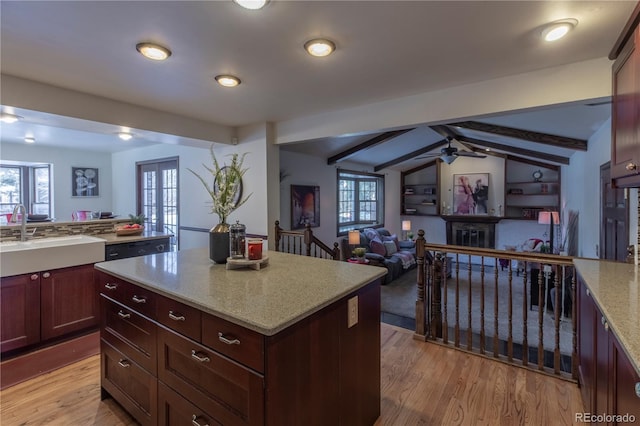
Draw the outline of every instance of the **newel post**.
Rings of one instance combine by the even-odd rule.
[[[304,243],[306,247],[306,256],[311,256],[311,245],[313,241],[313,232],[309,223],[308,222],[305,226],[304,237]]]
[[[417,232],[416,247],[417,277],[417,296],[415,305],[416,313],[416,328],[414,336],[415,339],[426,340],[427,336],[426,312],[425,291],[426,284],[425,275],[425,231],[421,229]]]
[[[275,233],[274,231],[275,238],[275,251],[279,251],[280,247],[280,243],[281,235],[282,228],[279,225],[279,220],[275,220]]]

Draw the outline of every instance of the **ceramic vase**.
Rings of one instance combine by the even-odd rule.
[[[230,256],[229,224],[221,223],[213,227],[209,232],[209,256],[212,261],[219,264],[223,264],[227,262],[227,258]]]

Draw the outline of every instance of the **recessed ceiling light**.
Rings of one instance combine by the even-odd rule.
[[[145,57],[150,59],[159,61],[166,60],[172,53],[169,49],[159,45],[146,42],[136,44],[136,50],[141,53]]]
[[[117,133],[119,138],[125,141],[127,141],[133,138],[133,136],[131,133],[125,132],[120,132],[118,133]]]
[[[25,137],[24,140],[27,143],[35,143],[35,138],[33,137]]]
[[[331,41],[326,39],[314,39],[306,42],[304,45],[305,50],[311,55],[317,57],[322,57],[327,56],[333,52],[336,48],[335,44]]]
[[[240,79],[232,75],[218,75],[214,78],[219,84],[225,87],[233,87],[237,86],[241,83]]]
[[[23,118],[20,116],[3,112],[0,115],[0,121],[10,124],[13,123]]]
[[[268,0],[233,0],[235,3],[244,8],[252,10],[257,10],[263,8],[268,2]]]
[[[565,19],[563,20],[555,21],[549,24],[544,28],[542,32],[542,36],[544,40],[549,42],[558,40],[563,37],[576,26],[577,26],[578,22],[576,19]]]

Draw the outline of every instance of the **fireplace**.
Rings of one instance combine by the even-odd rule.
[[[486,248],[495,248],[495,225],[500,219],[499,217],[489,216],[447,216],[442,218],[447,221],[447,244],[469,247]]]

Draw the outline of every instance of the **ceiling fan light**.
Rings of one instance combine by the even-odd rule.
[[[440,157],[445,163],[450,164],[456,159],[456,156],[452,155],[443,155]]]
[[[558,40],[563,37],[571,31],[579,22],[575,19],[566,19],[564,20],[556,21],[551,23],[544,28],[542,32],[542,36],[545,41],[550,42]]]
[[[157,44],[145,42],[136,44],[136,50],[144,56],[149,59],[160,61],[165,60],[170,57],[172,53],[169,49]]]

